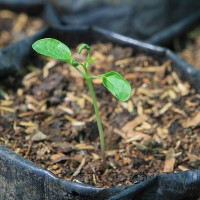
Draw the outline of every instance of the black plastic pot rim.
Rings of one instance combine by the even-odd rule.
[[[57,25],[48,27],[40,31],[34,35],[24,40],[25,41],[31,41],[32,43],[36,40],[41,36],[45,36],[45,33],[50,32],[54,32],[54,36],[57,29],[61,32],[80,32],[97,35],[97,34],[101,37],[103,37],[113,42],[117,42],[118,44],[125,45],[129,46],[136,50],[139,50],[145,53],[152,54],[156,55],[160,57],[164,57],[171,60],[174,71],[178,74],[183,81],[188,81],[195,90],[200,94],[200,70],[197,69],[183,60],[182,58],[178,56],[172,51],[166,48],[154,45],[121,35],[117,33],[100,28],[96,26],[84,26],[72,25],[68,26]],[[18,48],[20,52],[20,42],[17,42],[16,44],[8,46],[0,51],[0,63],[2,67],[6,69],[8,73],[13,71],[14,68],[18,69],[24,64],[18,60],[18,56],[12,54],[12,60],[7,59],[7,65],[5,62],[1,61],[6,53],[12,49]],[[26,51],[31,53],[31,42],[28,49],[28,46]],[[26,57],[29,54],[27,52]],[[24,55],[24,59],[26,58]],[[3,72],[1,75],[2,76]]]

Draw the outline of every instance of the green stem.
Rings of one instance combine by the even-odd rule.
[[[85,74],[77,67],[74,67],[82,76],[86,78]]]
[[[104,155],[105,151],[104,136],[104,135],[101,119],[98,108],[96,97],[95,95],[93,86],[90,78],[89,73],[86,67],[86,78],[89,89],[93,102],[96,118],[99,134],[100,140],[100,145],[102,154]]]
[[[89,77],[92,79],[94,79],[102,77],[103,74],[99,75],[93,75]]]

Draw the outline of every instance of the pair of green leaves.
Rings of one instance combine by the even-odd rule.
[[[70,63],[70,64],[76,68],[77,67],[81,64],[73,59],[71,53],[70,49],[64,44],[58,40],[51,38],[45,38],[37,41],[32,45],[33,49],[37,52],[43,55],[56,59]],[[121,101],[125,101],[129,99],[131,92],[131,87],[128,81],[120,74],[116,72],[112,71],[101,75],[103,84],[113,95]],[[90,47],[86,44],[82,44],[79,48],[78,53],[80,54],[84,48],[90,52]],[[87,58],[86,62],[94,62],[94,60],[90,58]]]

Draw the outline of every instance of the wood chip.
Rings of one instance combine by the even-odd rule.
[[[47,78],[49,74],[49,70],[54,67],[56,67],[54,66],[58,63],[57,62],[56,60],[50,60],[43,68],[43,78]]]
[[[12,105],[13,105],[13,101],[9,100],[0,100],[0,106],[4,106],[8,107]]]
[[[31,140],[36,142],[37,141],[41,141],[46,139],[47,137],[45,134],[38,130],[36,131],[34,132],[36,132],[31,138]]]
[[[146,122],[143,122],[140,126],[136,127],[135,130],[140,131],[148,130],[152,128],[152,125]]]
[[[67,107],[63,106],[59,105],[61,106],[58,106],[58,110],[59,109],[65,112],[70,115],[73,115],[74,113],[75,112],[71,109]]]
[[[185,128],[193,127],[191,128],[197,127],[200,123],[200,111],[196,113],[195,116],[191,117],[193,118],[188,118],[184,120],[181,121],[181,125]]]
[[[1,96],[6,100],[10,100],[10,98],[8,94],[4,91],[1,89],[0,90],[0,96]]]
[[[125,74],[124,77],[124,78],[128,80],[132,80],[138,77],[137,76],[135,73],[127,73],[129,74]]]
[[[135,60],[134,58],[124,58],[126,59],[122,59],[115,62],[115,65],[122,65],[129,64]]]
[[[2,111],[14,113],[16,112],[16,110],[12,108],[3,106],[0,106],[0,113]]]
[[[84,126],[85,124],[85,122],[81,121],[74,121],[76,122],[72,122],[72,126],[77,126],[75,127],[80,126]]]
[[[172,111],[181,115],[185,117],[187,117],[187,114],[182,110],[178,108],[174,107],[171,108]]]
[[[57,154],[50,155],[52,156],[50,158],[53,163],[59,162],[61,158],[65,157],[65,154],[61,153],[57,153]]]
[[[195,155],[190,153],[187,153],[187,155],[190,160],[190,162],[193,162],[200,161],[200,156]]]
[[[159,66],[149,66],[148,68],[144,68],[136,67],[135,66],[134,71],[138,72],[142,72],[147,73],[145,72],[149,73],[153,73],[161,70],[161,67]]]
[[[52,144],[55,149],[56,147],[58,151],[65,152],[65,153],[69,152],[74,149],[75,149],[74,145],[71,143],[67,142],[63,141],[65,142],[53,142]]]
[[[94,153],[92,153],[93,158],[96,160],[100,159],[100,156],[98,154]]]
[[[82,144],[78,144],[74,146],[77,148],[83,150],[93,150],[94,148],[94,146],[90,145]]]
[[[141,124],[149,118],[145,115],[141,115],[139,116],[138,116],[132,120],[128,122],[123,126],[122,130],[125,132],[129,132],[135,128],[139,125]]]
[[[189,86],[186,82],[184,85],[178,76],[175,72],[172,72],[171,74],[175,81],[176,81],[177,85],[177,87],[183,96],[187,95],[189,92]]]
[[[170,109],[170,106],[171,108],[173,104],[170,102],[166,104],[165,104],[159,112],[160,115],[162,115]]]
[[[15,32],[19,32],[22,31],[28,22],[28,17],[25,13],[21,13],[23,14],[20,14],[17,18],[15,23],[13,29]]]
[[[137,91],[138,94],[142,94],[148,96],[149,97],[153,97],[154,95],[153,91],[149,90],[151,89],[140,87]]]
[[[123,138],[123,139],[127,139],[127,135],[126,132],[116,128],[114,128],[113,132],[117,134]],[[104,122],[104,124],[105,124],[105,123]]]
[[[149,142],[151,138],[152,137],[148,135],[141,132],[139,132],[135,131],[133,134],[133,136],[126,140],[125,143],[129,143],[133,141],[139,141],[143,143]]]
[[[137,106],[137,113],[139,116],[143,115],[144,111],[143,104],[142,106],[142,101],[138,101]]]
[[[75,172],[74,172],[72,176],[74,177],[78,175],[83,167],[84,167],[86,159],[84,156],[79,166]]]
[[[18,116],[20,118],[31,116],[35,115],[36,113],[32,111],[27,112],[19,113]]]
[[[35,123],[30,121],[28,122],[24,122],[23,121],[19,122],[20,127],[21,126],[27,127],[34,126],[32,127],[37,127],[39,126]]]
[[[186,171],[190,169],[182,165],[179,165],[178,168],[179,169],[182,171]]]
[[[172,148],[168,150],[166,156],[164,168],[163,172],[172,172],[174,170],[175,160],[175,153],[173,148]]]

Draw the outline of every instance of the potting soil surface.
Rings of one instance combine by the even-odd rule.
[[[1,81],[0,120],[0,144],[4,145],[43,168],[47,169],[62,178],[100,187],[112,187],[141,182],[149,176],[159,173],[184,171],[190,169],[200,168],[200,95],[193,90],[187,82],[182,82],[172,69],[170,60],[160,61],[153,57],[142,54],[134,54],[132,48],[116,46],[110,43],[97,43],[92,45],[91,57],[97,61],[89,66],[91,74],[96,75],[109,71],[116,71],[120,73],[132,84],[132,96],[127,102],[120,102],[108,92],[102,84],[101,79],[93,79],[94,87],[104,128],[106,141],[106,159],[104,163],[100,152],[98,132],[91,98],[85,81],[81,75],[69,64],[38,56],[38,60],[26,67],[29,71],[25,76],[23,72],[17,76],[11,76]],[[78,47],[71,51],[75,59],[83,62],[86,57],[86,52],[80,55],[77,52]]]
[[[29,16],[25,13],[17,13],[7,10],[0,10],[0,48],[2,48],[10,44],[20,40],[35,33],[44,26],[44,21],[39,18],[35,17],[31,17]]]
[[[198,27],[196,28],[187,34],[185,41],[184,39],[185,47],[183,50],[179,51],[180,56],[184,58],[187,62],[196,68],[200,70],[200,27]]]

